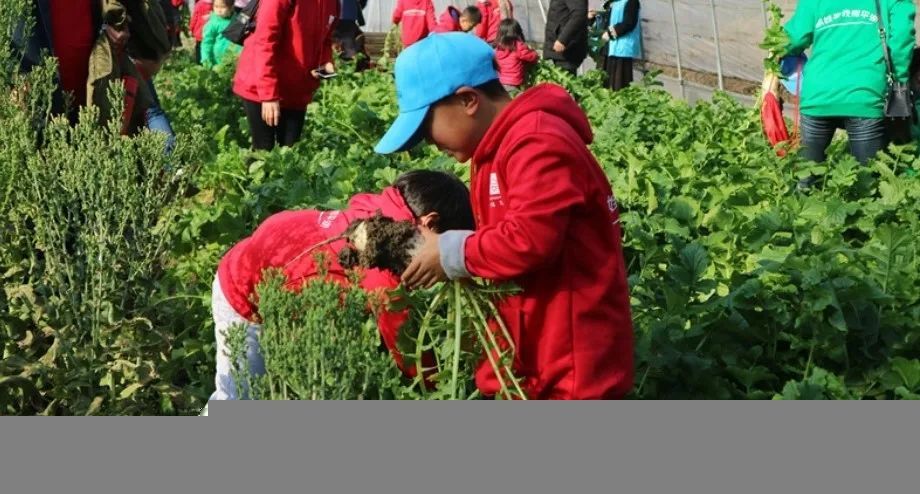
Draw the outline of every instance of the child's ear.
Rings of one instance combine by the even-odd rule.
[[[419,217],[419,225],[432,231],[436,233],[441,233],[439,226],[440,218],[439,214],[436,212],[432,212]]]
[[[470,116],[475,115],[479,108],[481,95],[474,89],[469,87],[463,87],[456,92],[455,95],[459,103],[463,108],[465,113]]]

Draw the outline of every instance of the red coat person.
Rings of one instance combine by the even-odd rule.
[[[195,4],[194,9],[191,14],[190,20],[189,29],[193,37],[197,42],[201,42],[203,38],[203,30],[213,9],[213,4],[212,0],[198,0]]]
[[[393,24],[401,26],[401,39],[404,48],[424,38],[429,34],[436,31],[438,23],[435,18],[434,6],[431,0],[397,0],[392,16],[392,20]]]
[[[482,22],[474,29],[477,36],[491,44],[495,43],[498,35],[499,25],[502,19],[507,18],[513,18],[513,5],[510,0],[477,0],[477,7],[480,11],[482,16]]]
[[[238,64],[233,87],[234,93],[246,100],[256,102],[279,101],[281,108],[303,111],[310,102],[320,83],[310,72],[333,60],[332,35],[340,9],[339,0],[261,0],[255,31],[245,40]]]
[[[459,20],[461,14],[460,10],[453,6],[448,6],[443,13],[439,16],[437,24],[433,32],[438,33],[461,31]]]
[[[515,372],[523,378],[525,391],[531,399],[603,399],[623,397],[631,388],[633,377],[633,333],[617,203],[606,177],[588,147],[594,136],[584,112],[563,88],[546,84],[532,89],[513,99],[492,124],[473,155],[470,194],[478,229],[464,240],[464,266],[470,274],[488,279],[512,281],[524,290],[521,294],[506,300],[499,308],[517,348]],[[477,386],[485,395],[499,392],[499,384],[489,363],[485,360],[476,373]]]

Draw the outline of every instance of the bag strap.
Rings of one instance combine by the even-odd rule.
[[[884,26],[882,10],[880,0],[875,0],[877,16],[878,18],[878,28],[883,49],[886,65],[887,75],[890,81],[895,81],[896,79],[893,64],[891,60],[889,47],[887,41],[887,34]]]

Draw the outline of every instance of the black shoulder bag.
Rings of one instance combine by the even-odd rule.
[[[888,86],[888,90],[885,103],[885,117],[889,119],[900,120],[907,120],[913,118],[914,105],[913,106],[911,94],[908,84],[899,81],[896,76],[890,54],[890,50],[887,41],[887,35],[883,21],[883,15],[880,0],[875,0],[878,17],[878,26],[886,64]]]
[[[259,5],[259,0],[250,0],[246,6],[239,12],[233,20],[222,33],[223,36],[235,44],[242,45],[247,37],[255,30],[256,24],[256,16]]]

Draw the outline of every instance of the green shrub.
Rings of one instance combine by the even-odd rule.
[[[172,243],[171,226],[177,206],[198,163],[199,139],[183,135],[171,156],[164,155],[165,136],[147,132],[135,137],[120,136],[117,121],[100,127],[95,109],[83,109],[75,126],[62,117],[53,117],[47,112],[56,68],[52,59],[29,75],[18,75],[15,52],[1,52],[0,125],[0,216],[0,325],[0,413],[24,414],[37,413],[62,414],[107,413],[115,414],[176,413],[199,405],[182,389],[189,382],[189,370],[183,361],[170,359],[181,328],[161,319],[171,306],[159,284]],[[9,46],[10,27],[26,15],[23,2],[13,2],[11,18],[9,8],[0,9],[0,48]],[[118,103],[124,96],[114,91],[110,96]]]

